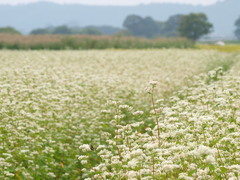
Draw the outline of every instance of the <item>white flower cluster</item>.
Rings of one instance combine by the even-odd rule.
[[[90,145],[86,144],[82,144],[84,145],[79,146],[79,150],[80,149],[84,152],[91,151],[91,149]]]
[[[158,125],[152,128],[148,127],[142,132],[135,130],[131,124],[118,126],[118,138],[110,140],[103,151],[97,152],[102,157],[102,163],[98,164],[99,170],[92,173],[91,177],[96,178],[101,177],[104,179],[169,179],[184,179],[188,180],[199,179],[240,179],[240,165],[240,126],[239,122],[240,108],[240,73],[237,77],[239,70],[233,68],[233,70],[218,80],[205,83],[204,78],[196,78],[193,86],[185,88],[177,93],[170,99],[168,104],[161,103],[161,113],[157,114]],[[156,122],[155,116],[149,118]],[[112,170],[107,173],[105,171],[109,168]],[[236,67],[240,68],[240,62]],[[142,125],[146,125],[142,119]],[[101,153],[105,152],[104,157]],[[158,137],[160,136],[160,144]],[[158,129],[160,127],[160,134]]]
[[[219,63],[226,55],[215,52],[187,50],[133,50],[75,51],[15,51],[1,50],[0,55],[0,179],[59,179],[88,179],[91,173],[102,171],[102,176],[111,179],[119,170],[119,164],[123,164],[123,168],[119,175],[128,179],[127,174],[133,178],[140,175],[144,179],[152,179],[152,161],[157,162],[153,172],[157,175],[161,171],[160,160],[168,159],[168,154],[175,153],[167,150],[174,145],[174,138],[186,136],[190,139],[199,137],[196,142],[210,138],[207,129],[205,137],[190,133],[192,126],[187,129],[180,128],[185,124],[190,123],[195,125],[199,132],[210,122],[213,130],[218,128],[218,138],[224,136],[227,132],[231,132],[218,147],[223,158],[227,156],[223,150],[223,143],[228,147],[225,148],[233,149],[230,157],[238,157],[234,150],[238,147],[237,140],[238,134],[234,134],[238,129],[235,125],[235,117],[239,116],[238,112],[224,110],[230,100],[235,109],[240,106],[235,100],[238,96],[238,92],[223,85],[232,99],[227,99],[223,96],[224,101],[218,99],[214,116],[197,123],[198,116],[192,111],[193,117],[188,118],[189,112],[183,111],[191,108],[186,106],[162,111],[167,113],[166,120],[170,121],[172,126],[163,121],[159,126],[161,130],[161,143],[164,148],[155,150],[158,145],[156,138],[156,130],[151,116],[148,112],[150,108],[148,96],[143,90],[149,80],[155,80],[159,83],[154,90],[157,95],[156,99],[160,99],[183,85],[187,84],[186,79],[206,70],[210,64]],[[129,156],[138,149],[142,150],[142,155],[147,164],[142,164],[143,159],[138,156]],[[210,94],[201,100],[206,103],[210,103],[215,96]],[[219,128],[217,122],[209,120],[218,116],[219,120],[224,128]],[[200,109],[211,109],[211,105],[199,103]],[[91,159],[78,157],[88,153],[95,156]],[[222,123],[222,118],[229,117],[230,124]],[[181,113],[181,121],[175,125],[176,120]],[[106,104],[109,99],[114,100],[108,103],[113,106],[107,108]],[[194,95],[193,97],[185,102],[196,101]],[[135,168],[129,168],[128,164],[136,164]],[[109,171],[112,162],[116,168]],[[236,171],[236,168],[225,167],[231,171]],[[219,164],[218,153],[214,157]],[[96,167],[96,168],[89,171],[88,167]],[[213,137],[210,141],[215,146]],[[152,155],[159,157],[153,160]],[[188,151],[192,151],[197,147],[193,147]],[[159,116],[159,121],[165,118]],[[95,165],[99,162],[104,162],[103,164]],[[96,179],[103,179],[99,175]],[[197,94],[204,96],[203,92]],[[210,156],[207,161],[212,161]],[[175,111],[181,108],[181,112]],[[115,115],[121,115],[115,119]],[[163,133],[169,129],[169,133]],[[99,143],[104,145],[98,147]],[[153,86],[157,82],[152,82]],[[179,126],[179,131],[175,131]]]

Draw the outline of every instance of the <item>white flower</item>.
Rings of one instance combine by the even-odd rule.
[[[152,92],[152,88],[150,87],[146,87],[145,90],[147,93],[151,93]]]
[[[126,174],[129,175],[126,177],[131,178],[136,178],[137,174],[137,172],[135,171],[130,171]]]
[[[108,114],[112,112],[109,110],[101,110],[101,114],[102,113]]]
[[[143,151],[140,149],[136,149],[138,150],[135,150],[130,153],[131,157],[142,156],[143,156]]]
[[[90,145],[86,144],[82,144],[84,145],[79,146],[79,150],[80,149],[84,152],[91,151],[91,149]]]
[[[239,124],[240,124],[240,117],[237,117],[236,119],[236,123]]]
[[[151,143],[147,143],[143,145],[144,148],[149,149],[154,149],[158,147],[158,145],[159,144],[155,143],[149,142]]]
[[[138,127],[144,123],[142,122],[135,122],[137,123],[132,123],[131,126],[134,127]]]
[[[149,169],[140,169],[140,174],[142,175],[147,174],[151,174],[151,170]]]
[[[78,160],[80,160],[88,158],[88,156],[84,155],[80,155],[79,157],[78,155]]]
[[[125,109],[129,111],[133,110],[131,109],[133,108],[128,105],[119,105],[119,109]]]
[[[7,176],[12,176],[10,177],[16,176],[14,174],[9,172],[10,171],[4,171],[3,173]]]
[[[138,163],[137,159],[133,159],[129,161],[128,164],[129,167],[133,168],[137,167]]]
[[[156,81],[150,81],[149,84],[153,86],[155,86],[160,82]]]
[[[115,115],[114,118],[117,119],[121,119],[125,117],[125,115],[123,114],[121,115]]]
[[[145,112],[141,111],[136,111],[131,114],[135,115],[141,115]]]
[[[178,178],[180,179],[189,180],[194,180],[194,178],[190,177],[189,177],[187,173],[180,173]]]
[[[52,178],[55,178],[56,176],[54,173],[50,172],[46,174],[48,175],[48,176]]]
[[[240,165],[236,164],[237,165],[232,165],[227,168],[229,169],[234,170],[238,170],[236,171],[240,172]]]
[[[215,155],[216,151],[217,153],[216,149],[213,149],[209,147],[202,145],[201,145],[196,149],[195,150],[196,155],[200,155],[198,156],[205,155]]]
[[[80,161],[82,165],[87,164],[89,162],[86,160],[82,160]]]
[[[215,157],[211,155],[209,155],[205,158],[207,159],[205,160],[207,163],[211,163],[212,164],[216,162]]]
[[[168,172],[168,171],[172,171],[173,169],[177,169],[181,167],[181,166],[174,164],[166,164],[162,166],[163,171]]]

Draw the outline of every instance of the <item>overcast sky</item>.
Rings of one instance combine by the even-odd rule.
[[[161,2],[176,3],[183,3],[197,5],[208,5],[216,3],[218,1],[224,1],[222,0],[44,0],[62,4],[77,3],[81,4],[98,5],[134,5],[144,3],[144,4]],[[32,2],[43,1],[41,0],[0,0],[0,4],[13,4],[28,3]]]

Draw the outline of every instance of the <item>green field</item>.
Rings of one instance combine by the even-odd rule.
[[[189,50],[169,49],[167,50],[122,50],[50,51],[46,50],[38,51],[16,51],[4,50],[0,51],[0,144],[0,179],[37,180],[47,179],[100,180],[144,180],[181,179],[185,180],[206,179],[227,179],[236,180],[240,178],[240,63],[240,53],[227,53],[211,50]]]
[[[150,39],[142,37],[132,37],[118,36],[90,35],[29,35],[25,36],[21,35],[5,34],[0,34],[0,49],[23,50],[70,50],[103,49],[148,49],[171,48],[180,48],[178,49],[194,48],[194,42],[185,38],[180,38],[176,37],[170,38],[160,38]]]
[[[240,51],[240,44],[238,43],[234,43],[230,44],[227,44],[223,46],[216,45],[212,44],[199,44],[198,43],[197,48],[202,49],[215,50],[223,52],[234,53],[239,53]]]

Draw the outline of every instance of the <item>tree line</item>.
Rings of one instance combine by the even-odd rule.
[[[105,27],[105,30],[113,31],[107,35],[114,34],[122,36],[138,36],[147,38],[166,37],[185,37],[192,40],[197,40],[203,35],[210,33],[212,30],[213,24],[209,23],[205,14],[201,13],[197,14],[192,13],[188,15],[174,15],[170,17],[166,22],[155,21],[152,17],[143,17],[136,15],[130,15],[126,17],[123,23],[123,27],[126,29],[120,29],[114,32],[113,27]],[[90,26],[82,28],[77,27],[71,28],[65,25],[49,28],[40,28],[32,30],[29,34],[78,34],[97,35],[106,34],[99,27],[95,26]]]
[[[199,39],[201,36],[209,33],[212,32],[213,25],[209,22],[206,15],[202,13],[190,13],[192,14],[184,15],[178,15],[170,16],[168,20],[165,22],[161,22],[153,20],[151,17],[147,17],[143,18],[137,15],[128,15],[123,24],[124,27],[128,30],[131,35],[147,37],[148,38],[152,38],[161,36],[162,37],[180,37],[178,36],[189,38],[187,39],[195,40]]]
[[[30,34],[36,35],[39,34],[75,34],[92,35],[112,35],[120,31],[122,29],[109,26],[89,26],[81,28],[82,27],[69,27],[65,25],[59,25],[61,26],[42,28],[38,28],[31,31]]]
[[[151,17],[142,17],[138,15],[128,15],[125,19],[123,23],[124,29],[117,28],[110,26],[89,26],[81,28],[79,27],[69,27],[65,25],[58,26],[54,27],[50,27],[33,29],[29,34],[33,35],[40,34],[73,34],[96,35],[110,35],[129,36],[133,36],[149,38],[166,37],[185,37],[192,40],[196,41],[204,35],[208,34],[213,31],[213,26],[208,20],[207,16],[203,13],[189,13],[191,14],[183,15],[179,14],[171,16],[164,22],[155,20]],[[15,29],[11,27],[0,27],[0,33],[17,34],[22,34]],[[237,38],[240,39],[240,16],[235,22],[236,29],[234,33]]]

